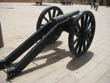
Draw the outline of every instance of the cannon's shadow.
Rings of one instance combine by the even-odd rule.
[[[66,68],[72,71],[73,71],[80,68],[85,65],[85,64],[91,60],[94,54],[95,53],[93,53],[89,51],[87,53],[80,57],[76,57],[71,60],[67,65]]]
[[[53,44],[51,44],[46,47],[42,52],[43,53],[47,52],[51,50],[55,51],[54,52],[41,56],[38,55],[32,62],[32,64],[33,62],[36,66],[26,70],[22,72],[19,76],[32,72],[38,69],[40,69],[44,67],[48,66],[59,61],[63,59],[69,55],[70,55],[70,53],[68,50],[67,52],[65,48],[61,49],[57,47],[59,46],[63,43],[61,41],[57,41]],[[38,63],[34,61],[42,60],[45,59],[46,59],[45,63],[37,64]]]
[[[47,48],[42,51],[45,52],[46,52],[50,50],[52,50],[56,51],[47,55],[41,56],[36,57],[32,62],[34,63],[34,62],[39,60],[46,59],[45,63],[37,65],[37,64],[36,62],[36,66],[26,70],[22,72],[19,76],[21,76],[28,73],[35,71],[35,70],[40,69],[44,67],[48,66],[57,62],[69,56],[70,55],[71,55],[70,51],[66,51],[64,47],[63,49],[57,47],[59,46],[63,43],[61,41],[57,41],[55,44],[51,44],[47,46],[49,47],[45,47]],[[79,68],[86,64],[93,56],[93,53],[91,52],[87,52],[84,56],[73,58],[67,65],[67,69],[72,70],[78,69]]]

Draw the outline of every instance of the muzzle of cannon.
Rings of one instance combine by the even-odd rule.
[[[36,28],[36,32],[34,33],[26,40],[19,46],[13,51],[4,59],[0,60],[0,69],[4,69],[7,68],[7,72],[6,70],[7,75],[7,79],[11,79],[15,77],[22,72],[23,69],[39,54],[48,44],[53,43],[58,39],[63,31],[67,32],[69,34],[68,41],[69,48],[72,54],[72,56],[77,56],[75,57],[81,56],[85,54],[89,48],[92,42],[94,36],[95,30],[95,19],[93,13],[89,11],[74,11],[70,13],[66,14],[63,14],[62,10],[59,8],[55,6],[51,6],[51,7],[46,8],[40,15],[38,19],[38,20]],[[14,66],[12,66],[14,61],[19,57],[26,51],[30,48],[31,47],[32,47],[22,59]],[[11,66],[13,67],[10,67]]]

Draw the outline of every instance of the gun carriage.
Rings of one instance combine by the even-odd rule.
[[[20,73],[21,73],[24,68],[40,53],[48,44],[53,43],[58,39],[63,31],[67,32],[69,34],[68,39],[68,45],[70,50],[72,54],[72,56],[81,56],[85,54],[90,46],[92,42],[94,36],[95,30],[95,19],[93,13],[89,11],[74,11],[70,13],[64,14],[63,15],[63,11],[60,8],[55,6],[51,6],[51,7],[46,8],[40,15],[38,19],[36,30],[36,32],[34,33],[26,40],[19,46],[6,57],[5,59],[1,60],[0,61],[0,69],[4,69],[7,68],[7,79],[11,79],[18,75]],[[11,64],[27,50],[30,48],[31,47],[32,47],[26,55],[13,67],[9,67]]]

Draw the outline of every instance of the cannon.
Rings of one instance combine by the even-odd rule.
[[[36,32],[35,32],[26,40],[19,46],[13,51],[5,58],[1,60],[0,61],[0,70],[5,69],[7,68],[7,72],[6,70],[7,75],[7,79],[9,80],[15,77],[20,74],[27,65],[42,51],[45,47],[51,43],[54,43],[60,36],[63,31],[67,32],[69,34],[68,39],[68,45],[70,50],[72,54],[72,56],[76,56],[77,57],[81,56],[85,54],[89,48],[92,42],[95,32],[95,18],[92,12],[88,11],[74,11],[70,13],[64,14],[63,15],[63,11],[58,7],[54,6],[49,6],[51,7],[46,8],[40,15],[38,19],[37,25],[36,28]],[[13,62],[19,57],[27,50],[30,48],[31,46],[31,48],[23,58],[15,65],[11,67],[9,66],[13,65]]]

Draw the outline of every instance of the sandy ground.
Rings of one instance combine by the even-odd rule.
[[[93,12],[95,16],[96,20],[96,31],[93,43],[88,51],[85,55],[85,56],[75,59],[73,59],[67,55],[72,55],[71,54],[68,48],[68,34],[64,32],[60,38],[54,45],[50,45],[37,57],[35,59],[23,72],[20,76],[10,81],[10,82],[15,83],[24,83],[24,82],[28,83],[32,82],[33,83],[110,83],[110,50],[109,45],[110,37],[110,7],[100,6],[97,12],[95,10],[91,10],[89,5],[78,5],[68,6],[64,6],[60,4],[56,4],[44,3],[43,6],[36,6],[35,3],[0,3],[0,20],[2,27],[4,42],[4,47],[0,49],[0,59],[4,58],[18,46],[33,33],[36,31],[36,26],[37,20],[40,14],[43,10],[49,6],[55,5],[61,8],[64,12],[65,13],[77,10],[89,10]],[[2,71],[0,71],[0,83],[7,83],[7,81],[5,81],[6,78],[6,74]],[[20,60],[21,58],[17,59]]]

